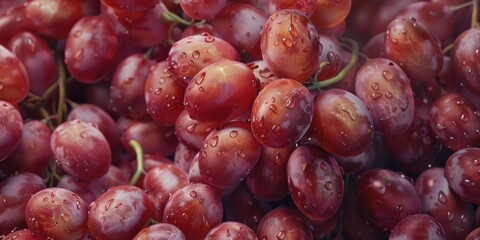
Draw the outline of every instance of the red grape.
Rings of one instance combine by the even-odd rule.
[[[86,123],[79,120],[71,120],[63,123],[56,128],[52,134],[50,142],[51,148],[56,160],[57,165],[65,171],[75,177],[85,180],[92,180],[100,177],[107,173],[111,162],[111,154],[110,147],[106,139],[99,129],[95,127],[92,123]]]
[[[28,229],[20,229],[22,230],[17,230],[13,232],[10,233],[2,238],[4,240],[37,240],[37,238],[35,238],[32,232]]]
[[[146,227],[139,232],[133,239],[134,240],[186,240],[185,236],[181,230],[174,225],[166,223],[158,223]]]
[[[3,129],[0,133],[0,161],[2,161],[10,155],[20,143],[21,141],[23,129],[23,122],[22,116],[18,110],[11,104],[7,102],[0,100],[0,128]]]
[[[326,28],[334,26],[340,23],[345,20],[350,11],[351,6],[353,1],[349,0],[338,0],[334,1],[328,0],[316,0],[316,5],[315,10],[311,16],[313,22],[317,28]]]
[[[225,239],[238,240],[256,240],[258,239],[254,231],[244,224],[237,222],[227,221],[223,222],[212,229],[208,232],[204,239],[211,240],[221,240]]]
[[[319,41],[318,33],[313,24],[308,16],[297,10],[287,9],[278,11],[272,14],[267,21],[264,26],[261,38],[261,43],[262,57],[269,69],[277,76],[283,78],[288,78],[296,80],[300,82],[305,82],[317,71],[318,65],[318,57],[321,52]],[[284,60],[289,58],[289,62]]]
[[[447,239],[444,231],[442,227],[436,219],[426,214],[416,214],[408,216],[400,221],[392,231],[389,237],[389,240],[412,239],[428,239],[445,240]]]
[[[457,193],[460,197],[466,201],[476,203],[480,203],[480,198],[478,193],[480,190],[478,187],[480,184],[480,179],[478,176],[478,171],[480,171],[480,148],[467,147],[459,150],[452,154],[448,159],[445,165],[445,176],[451,189]]]
[[[165,207],[163,221],[174,225],[180,229],[184,233],[187,240],[202,239],[212,228],[221,223],[223,214],[222,204],[219,197],[213,188],[207,185],[199,183],[192,183],[176,191],[169,199]]]
[[[187,110],[183,110],[177,118],[175,128],[175,134],[180,142],[185,145],[189,148],[193,150],[198,150],[202,147],[203,141],[208,135],[212,131],[220,125],[218,123],[206,122],[202,122],[192,119],[189,114]]]
[[[93,236],[97,239],[131,239],[140,231],[150,218],[153,211],[153,204],[145,192],[141,189],[135,186],[121,185],[122,186],[113,187],[101,195],[89,206],[88,217],[88,228]]]
[[[111,7],[125,10],[135,12],[140,11],[144,11],[153,8],[158,1],[154,0],[102,0],[102,3],[106,4]]]
[[[17,103],[25,99],[27,95],[29,90],[30,82],[27,71],[25,67],[21,61],[10,51],[6,48],[0,44],[0,73],[2,76],[0,79],[0,100],[9,102],[13,103]]]
[[[463,32],[456,38],[451,52],[451,56],[454,68],[454,70],[458,77],[461,84],[467,88],[470,91],[478,96],[480,95],[480,41],[477,40],[480,39],[480,29],[476,28],[472,28]]]
[[[189,83],[185,91],[184,102],[185,108],[192,119],[204,122],[215,122],[222,123],[232,120],[248,110],[255,98],[259,88],[259,84],[249,67],[241,62],[229,60],[221,60],[206,67],[196,74]]]
[[[304,13],[309,16],[311,16],[314,14],[317,4],[316,6],[317,1],[315,0],[271,0],[269,1],[268,2],[268,9],[270,14],[272,14],[280,10],[287,9],[295,9],[300,11]]]
[[[270,147],[281,148],[293,145],[307,132],[313,117],[313,98],[306,87],[297,81],[283,78],[273,81],[264,87],[254,101],[251,115],[252,123],[252,131],[256,139],[262,144]]]
[[[27,204],[25,212],[25,216],[27,223],[29,229],[37,239],[83,239],[86,235],[88,231],[87,224],[88,212],[88,204],[76,194],[68,190],[60,188],[47,188],[38,192],[31,197]]]
[[[313,240],[312,234],[309,229],[307,223],[302,216],[297,210],[282,206],[272,210],[265,215],[262,219],[258,227],[257,231],[257,235],[259,239],[273,239],[292,240],[296,239],[309,240]]]
[[[194,1],[188,0],[179,0],[180,5],[185,14],[191,18],[201,20],[209,20],[214,18],[227,4],[227,0],[198,0]]]

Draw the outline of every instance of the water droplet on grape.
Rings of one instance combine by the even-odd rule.
[[[333,182],[331,181],[327,181],[324,186],[325,186],[325,189],[330,190],[334,189],[333,188]]]
[[[443,191],[439,191],[438,196],[438,201],[443,204],[445,204],[447,202],[447,198],[444,192]]]
[[[373,82],[371,86],[372,90],[377,91],[379,90],[379,83],[375,82],[374,83]]]
[[[386,98],[392,98],[393,96],[394,95],[390,92],[386,92],[385,95]]]
[[[269,106],[269,109],[275,114],[279,113],[278,112],[278,110],[276,106],[277,105],[272,104]]]
[[[382,94],[377,92],[371,94],[371,98],[374,100],[378,99],[382,97]]]
[[[205,37],[204,41],[208,43],[211,43],[215,41],[215,38],[211,36],[206,36],[208,37]]]
[[[280,126],[275,124],[275,125],[272,126],[272,130],[275,134],[279,134],[281,130],[281,127]]]
[[[206,72],[203,72],[199,73],[199,74],[195,76],[195,80],[194,80],[197,85],[200,85],[203,81],[205,78]]]
[[[218,143],[219,138],[218,136],[214,136],[210,141],[210,146],[212,147],[216,147]]]
[[[281,230],[276,236],[276,237],[278,240],[282,240],[285,239],[286,235],[286,231],[285,230]]]
[[[325,162],[321,162],[320,164],[320,168],[325,171],[327,170],[327,164]]]
[[[388,70],[384,70],[382,73],[383,78],[386,80],[391,80],[393,78],[393,74],[389,71]]]
[[[106,212],[110,207],[114,200],[115,199],[110,199],[106,202],[105,207]]]
[[[234,130],[233,130],[229,132],[229,136],[232,138],[234,138],[238,135],[238,131]]]
[[[196,191],[192,191],[188,194],[193,198],[196,198],[198,194],[197,193]]]
[[[240,150],[237,152],[237,156],[241,158],[245,158],[246,156],[245,152],[242,150]]]
[[[401,213],[403,211],[404,207],[403,205],[397,205],[394,210],[395,214],[397,214],[397,215]]]
[[[78,38],[79,37],[84,33],[80,30],[78,30],[74,33],[74,37]]]
[[[74,57],[74,60],[79,61],[81,60],[83,53],[83,49],[79,49],[76,53]]]
[[[65,213],[61,213],[60,215],[61,219],[65,222],[69,222],[70,220],[71,219],[69,214]]]

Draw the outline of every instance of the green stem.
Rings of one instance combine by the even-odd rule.
[[[63,115],[65,110],[64,106],[66,97],[66,74],[64,66],[62,62],[63,61],[57,60],[59,78],[58,79],[59,96],[58,100],[57,111],[58,119],[59,123],[63,122]]]
[[[473,10],[471,18],[471,28],[475,28],[480,27],[478,21],[479,4],[478,0],[472,0],[473,4]]]
[[[186,26],[190,26],[194,24],[195,22],[194,18],[190,21],[185,20],[169,10],[168,9],[165,5],[165,4],[161,2],[160,5],[160,6],[164,11],[163,15],[162,16],[162,20],[165,22],[170,22],[182,24]]]
[[[346,38],[340,38],[341,41],[345,42],[351,46],[352,50],[352,55],[350,60],[346,66],[335,76],[329,79],[319,82],[313,82],[311,86],[306,87],[310,90],[318,89],[319,88],[323,88],[334,84],[340,81],[347,75],[357,62],[358,60],[358,45],[354,40]]]
[[[453,48],[453,44],[449,44],[449,45],[445,47],[442,51],[442,54],[445,55]]]
[[[177,22],[176,24],[175,22],[171,24],[168,30],[168,36],[167,34],[168,38],[167,41],[170,46],[172,46],[175,42],[175,40],[173,38],[173,32],[177,24]]]
[[[457,11],[465,8],[472,5],[473,3],[471,0],[470,2],[464,3],[459,5],[453,6],[450,8],[452,12],[456,12]]]
[[[143,173],[144,172],[143,165],[143,150],[141,146],[138,141],[134,140],[131,140],[130,139],[129,144],[134,150],[136,154],[137,168],[134,174],[131,179],[129,184],[132,185],[136,185],[137,182]]]

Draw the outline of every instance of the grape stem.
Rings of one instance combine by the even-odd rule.
[[[136,185],[140,177],[143,173],[144,172],[143,165],[143,160],[144,162],[143,155],[144,155],[143,150],[141,146],[137,140],[131,140],[130,139],[129,144],[134,150],[136,154],[137,167],[135,172],[129,183],[131,185]]]
[[[65,84],[66,78],[66,74],[65,69],[63,63],[59,60],[57,60],[59,78],[58,79],[58,83],[59,93],[57,111],[58,118],[58,122],[63,122],[63,116],[65,109],[66,88]]]
[[[453,48],[453,44],[449,44],[449,45],[445,47],[442,51],[442,54],[445,55]]]
[[[472,0],[473,4],[473,10],[471,18],[471,28],[476,28],[480,27],[478,22],[477,20],[478,18],[479,4],[478,0]]]
[[[347,75],[357,62],[359,53],[358,52],[358,45],[354,40],[346,38],[339,38],[340,41],[346,43],[351,46],[352,55],[350,60],[346,66],[335,76],[333,77],[320,82],[316,81],[316,77],[314,80],[311,85],[307,87],[309,90],[313,90],[326,87],[334,84],[340,81]]]
[[[455,12],[470,6],[474,3],[471,0],[470,2],[464,3],[459,5],[453,6],[450,8],[452,12]]]
[[[188,21],[180,17],[176,14],[172,12],[166,7],[164,3],[160,2],[160,6],[164,12],[162,16],[162,20],[165,22],[169,22],[178,23],[188,26],[190,26],[194,24],[195,23],[195,19],[193,19],[190,21]]]

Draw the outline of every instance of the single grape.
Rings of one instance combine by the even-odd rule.
[[[193,119],[204,122],[214,122],[223,123],[232,120],[241,115],[249,109],[255,98],[259,89],[259,84],[254,75],[252,70],[245,64],[237,61],[227,60],[221,60],[206,67],[196,74],[189,83],[185,91],[184,102],[185,109],[188,111],[189,116]]]
[[[22,116],[18,110],[11,104],[0,99],[0,128],[3,129],[0,133],[0,161],[5,160],[15,149],[21,142],[24,125]]]
[[[21,60],[5,47],[0,44],[0,73],[2,76],[0,79],[0,101],[6,101],[12,103],[17,103],[25,99],[29,91],[30,83],[27,71]]]
[[[478,96],[480,95],[480,41],[477,40],[480,38],[480,29],[476,28],[471,28],[461,33],[455,40],[451,52],[451,58],[453,63],[454,71],[457,75],[461,85],[466,87],[467,90],[471,92]]]
[[[133,239],[134,240],[186,240],[185,236],[181,230],[174,225],[167,223],[159,223],[151,225],[150,225],[142,229]]]
[[[75,177],[85,180],[91,180],[99,178],[108,172],[111,161],[111,151],[107,140],[100,130],[91,123],[86,123],[79,120],[71,120],[63,123],[56,128],[51,135],[50,146],[56,160],[56,164],[67,173]]]
[[[195,1],[187,0],[179,0],[179,3],[183,11],[188,17],[199,20],[208,20],[212,19],[223,9],[227,6],[227,0],[199,0]]]
[[[276,148],[281,148],[291,146],[301,139],[308,129],[312,121],[313,115],[313,98],[308,89],[296,80],[283,78],[273,81],[264,87],[255,100],[252,108],[251,119],[252,131],[256,139],[264,145]]]
[[[342,173],[335,159],[331,155],[321,151],[314,145],[304,145],[296,148],[291,154],[287,164],[288,185],[291,197],[300,212],[311,220],[318,221],[324,221],[334,216],[338,211],[342,202],[343,196],[344,180],[343,182]]]
[[[88,228],[91,234],[97,239],[132,239],[145,225],[151,216],[153,211],[153,205],[150,199],[144,191],[138,187],[126,185],[113,187],[101,195],[89,206],[88,217]]]
[[[315,27],[309,17],[298,10],[287,9],[278,11],[272,14],[266,22],[261,35],[261,43],[262,57],[269,69],[277,76],[283,78],[290,78],[302,83],[307,81],[318,69],[318,59],[321,52],[318,33]],[[289,58],[289,62],[284,60]]]
[[[192,183],[176,191],[169,199],[165,207],[163,221],[174,225],[180,229],[184,233],[187,240],[202,239],[214,227],[222,222],[223,213],[222,204],[219,197],[213,188],[207,185],[199,183]]]
[[[476,147],[468,147],[459,150],[452,154],[448,159],[445,165],[445,176],[451,189],[457,193],[460,197],[466,201],[474,203],[480,203],[480,199],[478,196],[480,182],[480,178],[478,176],[478,172],[480,169],[480,148]]]
[[[315,10],[312,15],[312,20],[314,24],[317,28],[326,28],[334,26],[340,23],[345,20],[349,13],[351,8],[352,2],[351,0],[338,0],[334,1],[326,0],[315,0],[316,2]]]
[[[32,195],[46,188],[46,187],[43,181],[39,176],[32,173],[23,172],[8,177],[0,182],[0,200],[2,203],[0,206],[0,235],[4,235],[9,233],[15,229],[26,227],[25,214],[26,206]]]
[[[434,218],[429,215],[425,214],[415,214],[406,217],[399,222],[392,231],[389,237],[389,240],[412,239],[428,239],[445,240],[447,239],[444,231],[442,227],[438,221]]]
[[[312,240],[313,238],[307,223],[302,216],[296,209],[288,208],[284,206],[281,206],[272,210],[265,215],[263,217],[257,229],[257,235],[259,239],[275,239],[292,240],[297,239],[308,240]]]
[[[29,230],[33,233],[36,238],[41,239],[83,239],[88,233],[87,223],[88,213],[88,204],[76,194],[66,189],[58,188],[53,188],[42,189],[31,197],[27,204],[25,212],[25,216]]]
[[[0,45],[7,46],[10,40],[14,35],[24,31],[31,31],[32,27],[30,22],[27,18],[25,14],[25,4],[20,4],[20,5],[9,8],[4,11],[0,10]],[[3,1],[0,4],[7,3],[7,1]]]
[[[218,225],[209,231],[207,235],[204,238],[204,240],[221,240],[225,239],[240,240],[256,240],[258,239],[254,231],[244,224],[237,222],[230,221],[226,221]]]

